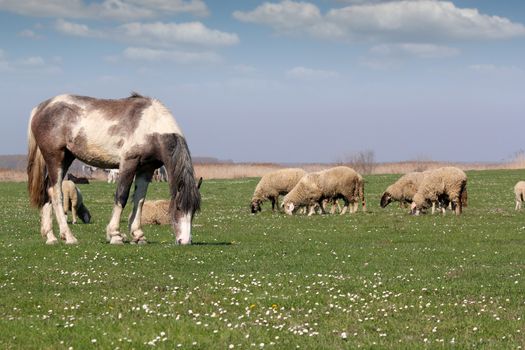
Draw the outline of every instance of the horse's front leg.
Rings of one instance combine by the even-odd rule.
[[[146,240],[143,232],[141,228],[141,222],[142,208],[145,198],[148,186],[152,179],[153,174],[153,170],[150,171],[147,170],[138,172],[135,178],[135,188],[133,198],[133,210],[131,215],[129,219],[129,229],[132,239],[131,243],[145,244]]]
[[[119,231],[121,214],[128,200],[130,190],[136,170],[136,163],[128,164],[125,168],[121,168],[121,174],[117,181],[117,189],[115,195],[115,201],[110,221],[106,228],[106,239],[111,244],[123,244],[126,236]]]

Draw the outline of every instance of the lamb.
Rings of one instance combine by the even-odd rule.
[[[442,211],[445,215],[445,207],[451,202],[453,211],[454,209],[457,216],[462,213],[463,206],[466,206],[467,200],[467,176],[463,171],[455,167],[445,167],[433,170],[425,176],[413,198],[411,206],[412,214],[419,215],[421,209],[428,208],[432,203],[432,214],[436,204],[442,203]]]
[[[425,175],[430,172],[411,172],[404,175],[400,178],[393,184],[387,187],[383,194],[381,198],[380,204],[381,208],[385,208],[390,202],[398,201],[402,204],[411,204],[412,200],[418,189]]]
[[[306,206],[310,208],[309,216],[314,213],[313,209],[317,203],[324,214],[323,199],[343,199],[344,205],[340,215],[345,214],[348,209],[350,203],[354,204],[350,212],[356,211],[358,205],[356,202],[360,199],[363,205],[363,210],[366,210],[366,204],[364,198],[364,182],[362,177],[354,170],[348,167],[341,166],[305,175],[299,182],[284,198],[283,202],[286,214],[291,215],[298,207]]]
[[[66,215],[67,216],[68,211],[71,211],[72,217],[72,223],[75,224],[77,223],[77,214],[84,223],[89,223],[91,219],[91,215],[88,209],[83,203],[83,198],[80,190],[76,187],[74,182],[70,180],[65,180],[62,182],[63,200],[63,208]]]
[[[264,175],[260,180],[255,189],[251,202],[251,212],[256,213],[261,211],[261,205],[265,200],[270,200],[272,204],[272,211],[279,207],[278,199],[279,195],[285,195],[293,189],[299,181],[306,173],[303,169],[297,168],[289,168],[287,169],[283,169]]]
[[[165,225],[171,223],[169,214],[169,210],[170,200],[146,200],[143,205],[142,209],[141,218],[141,224],[148,224]]]
[[[525,181],[520,181],[518,182],[517,182],[514,188],[515,198],[516,203],[515,210],[521,210],[522,204],[522,203],[525,199]]]
[[[148,200],[144,201],[141,211],[141,224],[147,224],[164,225],[171,224],[171,218],[169,214],[170,200],[164,200]],[[204,178],[200,177],[197,183],[197,189],[200,189],[203,179]]]

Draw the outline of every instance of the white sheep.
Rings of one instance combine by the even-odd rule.
[[[118,180],[119,174],[119,170],[117,169],[110,169],[108,173],[107,180],[108,183],[114,183]]]
[[[522,204],[522,203],[525,199],[525,181],[518,181],[514,187],[515,199],[516,203],[515,210],[521,210]]]
[[[270,200],[272,204],[272,211],[279,207],[278,199],[279,195],[285,195],[292,190],[299,181],[306,173],[303,169],[297,168],[289,168],[287,169],[283,169],[266,174],[261,178],[255,189],[251,202],[251,212],[256,213],[261,210],[261,205],[265,200]]]
[[[313,215],[315,204],[318,204],[324,214],[324,209],[322,203],[324,199],[343,199],[344,205],[340,215],[345,214],[348,209],[349,203],[353,204],[352,212],[357,209],[356,203],[361,198],[363,205],[363,210],[367,209],[364,200],[364,182],[362,178],[359,174],[349,167],[341,166],[305,175],[293,189],[284,197],[283,202],[286,213],[290,215],[299,207],[306,206],[310,208],[308,215]]]
[[[62,182],[63,200],[63,208],[66,215],[70,210],[72,215],[72,223],[75,224],[77,223],[77,214],[84,223],[89,223],[91,219],[91,215],[89,211],[83,202],[83,198],[81,193],[72,180],[65,180]]]
[[[385,208],[388,204],[392,202],[397,201],[404,205],[412,203],[413,198],[417,191],[425,175],[430,172],[411,172],[404,175],[391,185],[387,187],[383,194],[381,198],[380,203],[381,208]]]
[[[463,171],[455,167],[443,167],[429,172],[424,178],[420,185],[418,190],[414,196],[411,206],[412,213],[418,215],[422,209],[427,208],[432,204],[432,214],[436,204],[441,204],[443,214],[445,214],[445,209],[449,202],[452,204],[452,208],[457,215],[461,214],[463,208],[467,203],[467,176]]]
[[[159,200],[148,200],[144,201],[141,211],[141,224],[147,224],[164,225],[171,224],[171,217],[169,213],[170,200],[161,199]],[[197,189],[201,190],[200,189],[203,179],[201,176],[197,182]],[[130,217],[132,214],[130,212]]]
[[[169,213],[170,200],[146,200],[142,206],[141,219],[141,224],[147,224],[166,225],[171,223],[171,219]]]

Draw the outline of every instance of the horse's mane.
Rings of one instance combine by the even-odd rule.
[[[193,213],[200,209],[200,195],[196,181],[190,154],[186,141],[181,135],[171,134],[172,139],[168,141],[171,147],[171,156],[166,167],[169,172],[169,176],[172,199],[170,206],[170,211],[174,217],[175,209],[179,209],[186,213],[190,212]]]
[[[137,92],[133,91],[132,91],[129,97],[130,98],[143,98],[145,97]]]

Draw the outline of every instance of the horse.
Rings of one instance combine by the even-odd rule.
[[[131,243],[145,244],[146,240],[141,227],[141,213],[148,186],[152,179],[154,170],[164,165],[169,175],[170,207],[170,216],[176,244],[191,244],[191,228],[194,215],[200,207],[201,198],[195,179],[190,151],[181,130],[172,114],[159,100],[132,93],[129,97],[121,99],[99,99],[91,97],[74,95],[60,95],[42,102],[32,110],[28,128],[28,190],[31,205],[41,209],[41,234],[48,244],[58,243],[52,228],[52,214],[54,210],[60,233],[60,237],[67,244],[74,244],[78,242],[67,225],[67,219],[62,208],[63,196],[61,183],[75,157],[89,165],[102,168],[119,169],[120,176],[117,182],[111,219],[106,227],[106,240],[111,244],[123,244],[128,238],[119,229],[120,217],[127,202],[134,177],[133,209],[128,222]]]

